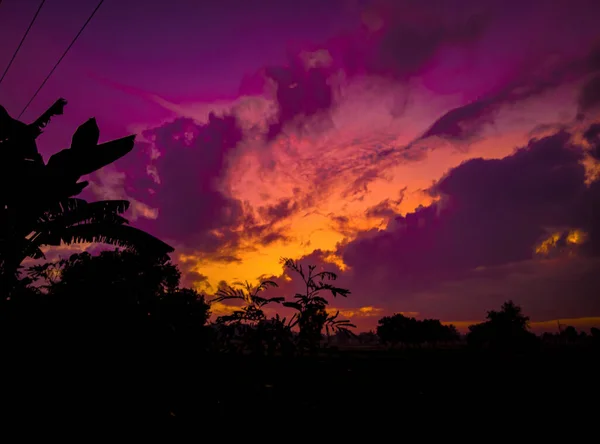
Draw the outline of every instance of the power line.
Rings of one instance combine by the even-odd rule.
[[[89,17],[65,51],[54,66],[27,104],[21,112],[18,117],[19,120],[20,118],[39,93],[61,62],[67,54],[76,41],[82,33],[103,3],[105,0],[100,0],[100,1]]]
[[[22,46],[36,19],[46,0],[42,0],[32,20],[29,25],[18,46],[13,55],[0,80],[0,84],[1,84]],[[0,4],[3,2],[0,0]]]

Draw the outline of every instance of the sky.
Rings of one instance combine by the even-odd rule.
[[[521,305],[536,329],[556,330],[557,322],[583,328],[600,325],[600,74],[599,4],[595,1],[487,0],[318,0],[190,1],[151,2],[106,0],[51,78],[21,118],[30,123],[61,96],[69,100],[63,116],[54,118],[37,143],[44,158],[67,146],[77,126],[95,116],[104,141],[137,133],[135,151],[90,177],[85,199],[127,198],[133,203],[128,215],[132,224],[157,236],[177,248],[172,256],[183,272],[183,283],[211,295],[225,282],[273,279],[281,286],[272,292],[290,297],[299,290],[297,279],[281,268],[282,256],[338,273],[338,285],[352,290],[347,299],[331,299],[331,306],[364,330],[376,328],[378,318],[398,312],[455,323],[461,330],[510,298]],[[14,118],[18,115],[97,4],[96,0],[48,0],[0,88],[0,102]],[[4,0],[0,6],[0,66],[5,67],[40,3],[32,0]],[[61,247],[47,253],[52,258],[90,247]],[[214,314],[226,313],[231,307],[215,304]]]

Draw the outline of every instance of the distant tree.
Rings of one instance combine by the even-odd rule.
[[[383,343],[394,345],[401,343],[413,345],[419,345],[424,343],[435,344],[442,342],[451,342],[457,340],[459,337],[457,330],[453,325],[444,325],[438,320],[430,319],[418,320],[412,317],[407,317],[401,314],[394,315],[381,318],[378,322],[377,335]]]
[[[523,315],[521,307],[517,306],[514,302],[508,301],[502,305],[500,311],[488,311],[486,322],[470,326],[467,341],[470,346],[478,348],[484,347],[499,350],[521,350],[530,348],[536,345],[537,341],[537,337],[529,331],[529,317]]]
[[[336,274],[329,271],[315,272],[317,266],[309,265],[306,272],[301,264],[289,258],[282,258],[282,262],[287,269],[295,272],[301,277],[305,288],[305,293],[298,293],[294,296],[295,302],[284,302],[283,305],[296,311],[288,325],[292,328],[297,325],[299,329],[298,339],[300,348],[315,351],[318,347],[323,335],[323,329],[329,335],[339,332],[350,335],[354,335],[350,328],[357,327],[348,320],[339,320],[339,310],[334,314],[327,313],[326,308],[329,303],[320,293],[328,292],[334,297],[340,296],[346,297],[350,294],[350,290],[334,286],[327,281],[334,281],[338,278]]]
[[[436,344],[442,342],[452,342],[458,340],[459,334],[454,325],[443,325],[439,320],[431,319],[425,319],[421,321],[417,321],[417,328],[420,332],[414,336],[418,337],[418,342],[423,342],[432,344]]]
[[[560,334],[561,338],[565,341],[569,343],[573,343],[578,341],[580,337],[580,335],[576,328],[572,326],[568,326],[562,330]]]
[[[370,332],[362,332],[358,334],[358,340],[360,344],[365,345],[370,345],[377,344],[379,339],[376,333],[372,331],[368,331]]]
[[[376,330],[378,336],[382,343],[387,344],[396,345],[400,343],[408,343],[412,342],[413,327],[412,326],[414,319],[405,316],[402,314],[398,313],[391,316],[385,316],[378,320],[378,326]]]
[[[590,330],[591,340],[593,345],[600,346],[600,329],[595,327],[592,327]]]

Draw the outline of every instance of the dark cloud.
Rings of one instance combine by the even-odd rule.
[[[555,230],[580,229],[590,233],[590,243],[597,239],[600,228],[597,211],[600,201],[597,182],[589,189],[585,184],[585,171],[581,164],[583,149],[569,144],[569,134],[562,132],[540,140],[532,140],[527,147],[518,149],[513,155],[497,160],[472,159],[453,169],[430,190],[440,201],[391,220],[385,230],[371,230],[360,233],[356,239],[340,245],[337,252],[351,269],[347,274],[354,288],[371,296],[373,305],[408,301],[420,292],[431,291],[443,282],[460,282],[476,269],[500,267],[533,259],[536,245]]]
[[[296,212],[299,208],[298,202],[293,202],[292,199],[285,198],[280,200],[277,204],[270,206],[260,207],[257,212],[265,219],[272,223],[278,222],[283,220],[289,217]]]
[[[445,2],[436,0],[436,7],[412,1],[397,2],[393,1],[373,2],[365,7],[364,13],[383,17],[382,29],[375,30],[363,29],[343,33],[321,44],[308,44],[300,49],[290,49],[287,65],[265,67],[259,74],[247,75],[241,81],[240,92],[247,94],[255,93],[264,88],[264,78],[270,79],[276,86],[276,100],[279,109],[276,120],[270,126],[267,136],[269,140],[279,135],[286,125],[295,125],[296,130],[301,129],[308,118],[318,116],[315,122],[327,122],[327,111],[335,106],[336,84],[331,75],[341,68],[347,76],[374,75],[393,78],[398,81],[405,81],[420,73],[425,66],[440,48],[457,45],[462,46],[473,44],[482,36],[493,13],[494,8],[481,8],[479,2],[472,1],[464,2],[463,7],[458,8]]]
[[[598,48],[594,47],[586,56],[578,58],[570,58],[558,57],[554,54],[546,55],[532,63],[527,64],[514,75],[512,80],[497,91],[492,92],[470,103],[453,109],[447,112],[434,122],[418,140],[430,137],[439,137],[457,140],[467,140],[476,136],[481,132],[483,125],[492,123],[497,113],[502,106],[518,103],[539,95],[556,88],[564,84],[581,78],[600,69],[596,61]],[[580,113],[588,111],[600,102],[600,76],[595,76],[585,84],[580,94],[579,103]],[[543,66],[536,68],[535,64]]]
[[[585,113],[592,110],[596,108],[600,105],[600,73],[587,81],[584,85],[580,93],[579,99],[578,103],[580,112]]]
[[[440,48],[455,45],[468,45],[478,40],[483,34],[492,15],[492,10],[479,7],[481,2],[465,1],[459,9],[453,4],[437,0],[433,2],[395,1],[383,1],[369,2],[363,12],[364,18],[370,18],[361,32],[351,35],[344,35],[332,40],[329,46],[332,53],[341,63],[348,75],[373,74],[402,80],[406,80],[419,73]],[[374,21],[378,26],[372,27]]]
[[[144,133],[144,138],[151,139],[160,156],[151,161],[151,167],[156,170],[160,183],[153,183],[147,176],[142,179],[143,183],[130,181],[132,196],[159,209],[159,217],[154,221],[148,222],[149,228],[166,238],[184,242],[200,233],[204,233],[214,229],[235,226],[243,215],[243,207],[241,203],[228,197],[219,187],[221,178],[226,167],[226,160],[243,136],[234,116],[226,115],[221,117],[210,114],[207,124],[199,125],[192,120],[181,118]],[[203,239],[206,248],[210,249],[215,240],[209,236]],[[128,169],[128,174],[133,174],[133,169]]]
[[[595,159],[600,160],[600,123],[595,123],[590,126],[583,134],[584,138],[590,143],[591,147],[590,153]]]
[[[597,271],[600,266],[600,258],[581,257],[577,256],[548,261],[524,261],[497,267],[473,270],[465,275],[461,280],[447,281],[431,289],[418,293],[410,304],[410,308],[420,312],[422,316],[442,316],[445,320],[464,321],[476,321],[484,318],[488,310],[499,307],[509,298],[515,300],[534,321],[540,321],[598,316],[600,312],[600,300],[597,296],[600,285],[600,277]]]
[[[451,139],[469,139],[476,135],[484,122],[488,122],[492,121],[491,110],[496,109],[500,101],[493,98],[484,99],[450,110],[433,123],[419,139],[423,139],[436,136]]]
[[[286,124],[291,124],[298,117],[306,118],[314,116],[332,107],[334,94],[328,78],[331,72],[318,61],[316,65],[311,65],[310,61],[298,56],[290,57],[290,62],[287,66],[271,67],[266,69],[265,75],[274,81],[277,89],[276,98],[279,109],[276,122],[271,124],[267,135],[269,141],[278,135]]]
[[[404,195],[405,189],[400,192],[400,198],[395,200],[389,198],[384,200],[373,206],[368,208],[365,213],[367,217],[372,218],[379,218],[390,219],[396,217],[400,215],[396,212],[396,207],[400,205],[404,199]]]
[[[250,204],[231,197],[224,181],[230,162],[238,153],[237,144],[245,137],[235,117],[228,114],[221,116],[210,114],[207,124],[199,124],[190,119],[180,118],[145,132],[143,137],[150,142],[138,144],[137,157],[117,164],[118,169],[126,171],[125,187],[128,195],[159,210],[156,220],[138,220],[137,225],[179,246],[178,251],[196,257],[195,265],[200,261],[209,259],[214,262],[231,263],[241,263],[239,255],[242,251],[286,240],[283,228],[274,228],[273,224],[283,217],[283,206],[269,209],[261,209],[268,216],[266,222],[260,222]],[[292,211],[295,206],[290,203]]]

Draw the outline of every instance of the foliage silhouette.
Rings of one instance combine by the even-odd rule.
[[[278,350],[289,349],[291,342],[291,333],[285,324],[285,319],[280,319],[278,315],[272,319],[267,319],[263,309],[266,305],[274,303],[278,304],[284,301],[285,297],[278,297],[264,298],[258,294],[269,288],[275,288],[279,285],[273,281],[265,280],[254,287],[246,281],[243,283],[237,282],[230,286],[219,288],[211,302],[216,303],[233,300],[243,302],[241,308],[233,311],[230,315],[219,316],[216,321],[217,341],[218,350],[240,352],[248,351],[259,354],[273,354]]]
[[[261,282],[256,287],[252,287],[247,281],[243,284],[238,282],[233,284],[235,286],[227,286],[223,288],[219,288],[215,295],[216,297],[210,302],[221,302],[227,300],[239,300],[246,304],[240,310],[236,310],[230,315],[218,317],[217,323],[241,323],[253,325],[261,321],[266,319],[263,309],[263,307],[271,303],[280,303],[286,299],[282,297],[262,298],[259,293],[271,287],[279,286],[273,281],[266,280]]]
[[[193,290],[180,287],[180,273],[167,257],[142,255],[134,251],[117,249],[92,256],[88,253],[76,254],[60,261],[30,267],[19,288],[11,297],[0,299],[0,346],[7,361],[14,363],[2,373],[14,383],[14,393],[2,403],[15,402],[27,392],[39,400],[42,392],[44,399],[68,399],[84,411],[107,415],[105,410],[123,409],[130,415],[162,415],[170,405],[170,394],[179,383],[174,370],[185,366],[185,356],[202,356],[210,338],[206,323],[210,314],[208,303]],[[35,368],[46,377],[26,376]]]
[[[456,329],[453,325],[444,325],[438,320],[429,319],[417,320],[412,317],[407,317],[399,313],[392,316],[382,317],[378,322],[377,335],[382,343],[387,344],[396,345],[402,343],[409,345],[420,345],[424,343],[428,343],[434,345],[440,342],[452,342],[459,339],[459,335]]]
[[[45,257],[41,247],[46,245],[55,246],[62,243],[101,242],[135,249],[142,253],[162,255],[173,251],[172,247],[144,232],[128,225],[128,221],[122,215],[130,206],[126,200],[90,202],[75,197],[89,184],[85,181],[79,181],[82,176],[89,174],[115,161],[133,150],[135,135],[99,144],[99,130],[95,119],[90,119],[79,127],[73,135],[71,146],[51,156],[46,165],[37,149],[36,140],[53,116],[62,115],[67,101],[60,99],[32,124],[28,125],[12,118],[4,108],[0,107],[0,274],[5,295],[9,294],[17,279],[20,265],[26,257],[37,259]]]
[[[502,305],[500,311],[489,311],[487,315],[487,321],[476,325],[469,326],[469,332],[467,335],[467,341],[469,345],[475,348],[487,348],[496,350],[511,351],[521,351],[530,350],[538,345],[538,339],[534,334],[529,331],[529,317],[522,314],[522,309],[512,301],[508,301]]]
[[[326,310],[329,301],[320,295],[323,291],[330,292],[333,297],[341,296],[346,297],[350,294],[350,290],[334,286],[326,281],[334,281],[338,278],[335,273],[324,271],[315,273],[316,266],[310,264],[306,272],[301,264],[289,258],[282,258],[282,262],[287,269],[295,272],[302,278],[305,288],[305,293],[298,293],[294,296],[295,302],[284,302],[283,305],[296,311],[289,322],[290,329],[298,325],[299,330],[298,343],[300,348],[315,351],[318,347],[322,337],[323,328],[328,335],[339,332],[354,335],[350,328],[357,327],[348,320],[338,320],[339,310],[334,314],[329,314]]]
[[[168,256],[146,256],[130,250],[103,251],[95,257],[86,252],[72,255],[67,259],[31,266],[28,270],[29,280],[38,282],[39,292],[43,297],[45,307],[61,313],[54,313],[66,325],[76,320],[83,321],[77,327],[92,334],[94,329],[105,329],[108,323],[121,329],[118,334],[127,335],[137,329],[158,328],[166,334],[182,337],[201,335],[209,316],[209,306],[196,291],[179,287],[180,273],[176,266],[171,263]],[[22,302],[13,298],[12,302]]]

